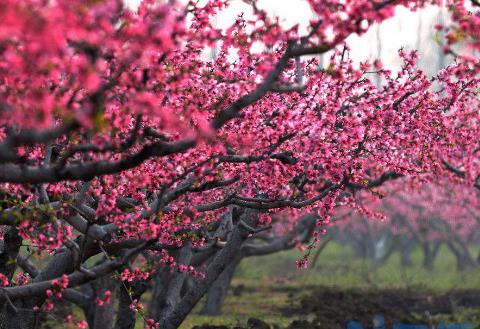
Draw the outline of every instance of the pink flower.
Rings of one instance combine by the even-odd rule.
[[[88,323],[85,321],[83,320],[76,323],[76,328],[83,329],[88,328]]]

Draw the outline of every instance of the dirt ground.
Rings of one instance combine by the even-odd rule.
[[[394,322],[436,324],[440,315],[443,321],[457,321],[456,313],[462,309],[476,309],[480,311],[480,290],[456,290],[441,294],[437,294],[412,290],[389,289],[377,290],[364,290],[358,289],[344,290],[328,287],[313,288],[310,293],[302,297],[291,296],[291,302],[288,307],[283,307],[280,312],[287,314],[305,315],[305,320],[293,320],[287,329],[343,329],[348,321],[353,320],[361,321],[366,328],[370,327],[373,315],[382,313],[386,320],[387,328],[391,328]],[[266,323],[261,319],[251,318],[242,326],[213,326],[207,324],[193,327],[197,329],[276,329],[278,325]]]

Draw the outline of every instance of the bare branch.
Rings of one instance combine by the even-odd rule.
[[[195,139],[186,139],[173,143],[169,144],[161,142],[149,144],[133,155],[127,156],[120,160],[110,162],[105,160],[95,161],[90,161],[79,164],[73,164],[65,166],[52,165],[41,167],[14,164],[8,163],[0,165],[0,182],[23,183],[38,183],[47,182],[51,183],[68,180],[82,180],[87,181],[99,176],[113,174],[133,168],[139,165],[149,158],[156,156],[164,156],[185,151],[196,144]]]

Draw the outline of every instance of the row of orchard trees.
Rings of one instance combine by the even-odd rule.
[[[465,186],[478,185],[478,60],[451,48],[460,40],[469,47],[480,48],[478,1],[447,1],[452,15],[452,26],[444,27],[445,49],[458,60],[431,78],[416,67],[416,52],[398,52],[403,64],[397,73],[366,63],[357,66],[348,58],[344,40],[352,34],[363,34],[371,25],[393,16],[398,5],[415,10],[431,2],[423,0],[307,1],[315,15],[305,34],[294,27],[286,29],[251,0],[252,19],[240,16],[228,28],[215,28],[212,22],[229,3],[224,0],[177,2],[143,1],[136,13],[126,10],[121,0],[88,1],[74,0],[5,0],[0,3],[0,207],[3,238],[0,245],[1,292],[0,297],[0,328],[32,329],[50,316],[60,300],[76,304],[84,310],[85,320],[67,317],[73,326],[96,328],[133,328],[139,311],[147,328],[177,328],[209,289],[210,304],[218,305],[237,262],[245,256],[273,253],[312,239],[314,247],[338,203],[355,205],[355,195],[364,191],[371,193],[389,180],[434,181],[440,177],[455,177]],[[205,61],[203,51],[217,42],[222,44],[215,60]],[[333,52],[327,69],[318,69],[317,54]],[[382,77],[380,89],[367,78],[372,69]],[[140,303],[145,291],[152,290],[148,311]],[[307,266],[307,257],[297,265]]]
[[[330,231],[336,239],[351,247],[355,255],[362,258],[371,259],[374,263],[383,264],[395,253],[399,253],[402,267],[412,266],[412,254],[416,248],[420,248],[423,255],[423,267],[430,272],[434,269],[434,263],[441,247],[445,246],[453,255],[456,260],[458,270],[463,271],[480,265],[480,255],[474,255],[473,251],[480,241],[479,228],[480,222],[477,190],[459,185],[449,185],[443,184],[425,184],[414,191],[406,190],[390,189],[382,200],[373,200],[367,203],[367,209],[361,208],[354,211],[350,209],[342,209],[337,216],[337,225]]]

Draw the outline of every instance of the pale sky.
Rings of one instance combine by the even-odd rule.
[[[369,59],[377,59],[379,54],[385,68],[396,69],[400,64],[397,54],[398,49],[402,47],[406,49],[418,49],[421,56],[420,65],[426,72],[431,74],[438,69],[440,48],[434,40],[433,25],[449,19],[445,9],[431,6],[417,12],[412,12],[404,8],[398,8],[395,16],[372,28],[362,36],[353,35],[347,41],[351,50],[350,57],[358,62]],[[298,23],[301,31],[305,31],[309,21],[313,17],[308,4],[306,0],[258,0],[258,6],[265,9],[271,14],[280,18],[283,26],[287,28]],[[236,17],[243,12],[248,16],[251,12],[251,7],[241,0],[232,0],[231,5],[218,16],[215,23],[219,27],[226,27],[232,24]],[[126,0],[129,7],[136,8],[141,0]],[[376,46],[380,43],[381,47]]]

